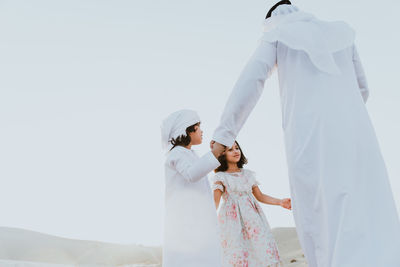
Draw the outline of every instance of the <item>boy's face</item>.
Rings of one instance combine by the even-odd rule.
[[[191,139],[191,144],[194,145],[198,145],[202,143],[202,136],[203,132],[200,127],[201,126],[195,126],[195,131],[190,133],[189,134],[189,135]]]

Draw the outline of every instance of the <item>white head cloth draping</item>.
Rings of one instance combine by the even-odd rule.
[[[260,41],[273,42],[279,41],[292,49],[304,51],[309,57],[313,64],[321,71],[331,74],[340,74],[340,71],[334,59],[333,54],[354,44],[355,32],[344,22],[327,22],[319,20],[312,15],[301,11],[295,6],[291,5],[280,5],[272,13],[270,18],[267,18],[264,22],[264,33]]]
[[[161,139],[163,149],[167,149],[170,144],[171,138],[176,138],[182,135],[186,135],[186,128],[199,122],[200,122],[200,118],[196,111],[190,110],[180,110],[170,114],[167,118],[163,120],[161,127]]]

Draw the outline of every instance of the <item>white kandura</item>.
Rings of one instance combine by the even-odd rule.
[[[400,225],[385,165],[376,136],[365,105],[369,93],[364,72],[354,42],[353,30],[344,22],[325,22],[317,19],[313,16],[283,4],[273,16],[265,21],[266,30],[258,47],[241,74],[227,102],[219,125],[214,134],[214,140],[230,147],[262,94],[265,81],[276,67],[278,73],[280,88],[283,127],[294,217],[301,244],[310,267],[400,267]]]
[[[180,266],[189,267],[221,267],[221,255],[217,229],[217,218],[210,185],[207,176],[207,174],[219,166],[219,162],[210,151],[201,158],[192,150],[181,146],[177,146],[168,153],[165,164],[165,184],[166,188],[165,195],[165,220],[163,250],[163,267],[176,267]]]

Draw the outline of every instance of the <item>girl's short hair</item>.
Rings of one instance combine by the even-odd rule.
[[[172,138],[171,140],[171,144],[174,146],[169,150],[171,150],[177,146],[186,146],[190,144],[191,140],[189,133],[194,132],[196,131],[195,126],[199,126],[200,124],[200,122],[197,123],[192,125],[186,128],[186,135],[181,135],[176,138]]]
[[[227,170],[228,168],[228,164],[226,158],[225,153],[218,157],[218,159],[221,165],[213,171],[216,173],[219,172],[223,172]],[[241,153],[241,155],[240,159],[237,163],[238,168],[243,168],[243,164],[244,165],[248,163],[248,161],[243,152],[238,142],[236,141],[235,141]]]

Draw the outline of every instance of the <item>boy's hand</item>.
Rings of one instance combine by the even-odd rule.
[[[289,198],[284,198],[286,199],[282,199],[280,205],[281,207],[291,210],[291,199]]]

